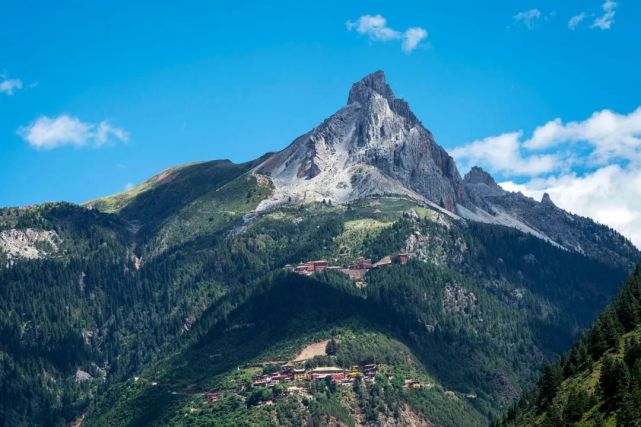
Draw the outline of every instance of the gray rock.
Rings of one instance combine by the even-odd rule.
[[[297,139],[287,149],[275,154],[256,169],[257,173],[269,174],[276,188],[274,198],[290,197],[303,201],[316,201],[329,198],[337,202],[344,202],[371,195],[400,194],[432,202],[451,212],[456,212],[456,204],[471,205],[453,158],[441,147],[435,143],[433,136],[418,120],[404,100],[396,98],[386,81],[383,71],[376,71],[353,85],[348,98],[348,104],[313,130]]]

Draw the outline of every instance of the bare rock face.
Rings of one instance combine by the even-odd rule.
[[[533,235],[564,249],[578,252],[593,258],[632,269],[629,259],[636,259],[637,250],[631,242],[619,234],[605,226],[595,223],[591,219],[572,214],[556,206],[548,194],[544,194],[540,202],[522,194],[503,190],[488,173],[475,166],[464,178],[464,184],[467,192],[475,207],[471,211],[459,206],[459,213],[468,219],[508,226]]]
[[[555,206],[548,195],[544,196],[540,203],[519,193],[513,193],[503,190],[490,175],[476,166],[462,179],[452,157],[436,143],[430,131],[426,129],[413,113],[405,101],[396,97],[388,84],[382,71],[376,71],[352,85],[346,105],[318,126],[295,140],[285,149],[272,155],[253,169],[255,175],[271,180],[274,187],[271,197],[260,203],[258,211],[293,203],[329,200],[336,204],[370,196],[402,195],[432,206],[453,217],[511,227],[538,237],[560,248],[577,251],[598,259],[616,258],[622,262],[631,257],[619,257],[612,248],[623,248],[632,255],[638,253],[635,247],[620,235],[587,219],[572,215]],[[417,241],[419,248],[423,242]]]
[[[492,176],[481,168],[475,165],[464,177],[464,183],[467,185],[482,185],[491,189],[497,190],[503,192],[500,186],[499,187]]]
[[[57,251],[61,239],[55,231],[41,230],[27,228],[25,229],[8,229],[0,231],[0,252],[3,252],[10,260],[19,258],[30,259],[37,259]]]
[[[329,199],[339,203],[371,195],[401,194],[433,203],[451,212],[456,212],[457,204],[469,205],[469,200],[454,161],[444,149],[436,144],[430,132],[422,126],[405,101],[396,97],[386,81],[383,71],[376,71],[353,85],[348,97],[348,104],[313,130],[297,139],[286,149],[274,155],[256,168],[255,172],[269,174],[276,188],[272,201],[290,197],[295,201],[313,201]]]
[[[544,193],[543,197],[542,195],[541,204],[544,205],[554,207],[555,205],[548,193]]]

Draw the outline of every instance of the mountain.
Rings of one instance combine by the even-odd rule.
[[[610,300],[641,255],[629,241],[607,227],[563,211],[547,198],[540,202],[501,189],[487,173],[475,167],[462,179],[453,161],[412,113],[406,102],[395,97],[380,71],[354,84],[344,108],[280,152],[238,165],[224,159],[170,168],[129,191],[78,205],[59,203],[0,210],[0,425],[55,425],[81,420],[87,425],[200,425],[215,421],[222,425],[296,424],[302,418],[308,425],[481,425],[500,414],[536,378],[543,363],[565,352]],[[296,363],[310,369],[325,363],[347,370],[375,363],[378,371],[373,380],[339,387],[331,382],[301,382],[291,391],[254,385],[252,377],[281,369],[269,361],[293,359],[309,346],[334,340],[333,352]],[[306,277],[290,271],[300,262],[325,259],[332,268]],[[362,258],[380,262],[372,269]]]
[[[472,220],[503,225],[516,228],[545,240],[558,247],[587,255],[605,262],[630,267],[629,260],[635,258],[636,249],[630,241],[608,227],[594,223],[591,219],[572,214],[556,206],[546,192],[540,202],[519,193],[509,192],[502,189],[487,172],[478,167],[473,167],[464,178],[465,186],[475,205],[482,207],[473,212],[465,212],[465,217]],[[622,251],[626,254],[621,256]]]
[[[599,316],[590,330],[586,332],[567,355],[553,365],[548,365],[536,387],[523,396],[502,422],[497,422],[496,426],[550,426],[588,426],[615,425],[624,427],[641,425],[641,293],[641,265],[639,265],[621,289],[616,297]]]
[[[276,188],[269,202],[276,203],[291,199],[295,201],[317,201],[328,199],[341,203],[372,195],[404,194],[417,199],[434,203],[454,213],[458,203],[467,203],[468,198],[454,161],[443,148],[436,144],[432,135],[419,121],[410,109],[406,101],[395,97],[386,81],[383,71],[376,71],[353,85],[349,94],[347,105],[310,132],[298,138],[286,149],[271,156],[254,171],[268,175]]]
[[[265,174],[271,181],[275,189],[270,197],[259,204],[258,211],[283,204],[327,200],[342,203],[369,196],[402,195],[444,210],[454,216],[476,221],[512,227],[534,235],[560,247],[585,253],[589,256],[626,263],[625,257],[621,260],[616,252],[623,248],[631,255],[636,251],[632,244],[614,231],[595,226],[592,221],[556,208],[548,196],[540,203],[519,193],[512,193],[502,190],[490,175],[478,167],[474,168],[462,179],[452,157],[436,143],[432,135],[415,116],[406,101],[395,97],[381,70],[367,76],[352,86],[345,106],[314,129],[298,138],[284,150],[269,156],[253,170],[253,174]]]

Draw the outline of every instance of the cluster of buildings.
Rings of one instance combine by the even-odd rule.
[[[352,386],[357,378],[367,382],[373,382],[380,367],[376,364],[368,364],[360,366],[353,366],[349,369],[332,366],[324,366],[307,369],[303,368],[296,368],[292,362],[287,362],[281,366],[278,371],[268,374],[257,375],[252,378],[252,387],[272,388],[279,384],[286,384],[289,395],[307,395],[310,391],[310,386],[312,382],[324,381],[328,378],[341,386]],[[417,389],[424,387],[431,388],[433,384],[426,384],[414,379],[404,379],[404,388]],[[211,391],[204,394],[205,400],[210,403],[215,403],[224,395],[225,391]],[[394,377],[388,375],[388,381]]]
[[[294,266],[289,264],[284,268],[295,273],[308,276],[326,270],[333,270],[338,271],[347,275],[353,280],[358,281],[362,280],[365,274],[372,268],[379,268],[387,265],[396,264],[406,264],[409,259],[408,254],[404,253],[393,256],[386,256],[378,261],[374,262],[370,259],[366,259],[361,257],[345,266],[341,266],[329,265],[328,260],[323,260],[307,261]]]
[[[281,367],[280,371],[270,374],[259,375],[252,378],[252,385],[255,387],[266,387],[271,388],[278,384],[287,383],[291,383],[297,381],[319,381],[328,378],[342,385],[346,385],[353,384],[357,377],[372,382],[378,370],[377,364],[370,364],[362,366],[354,366],[350,369],[345,369],[337,367],[318,367],[310,369],[296,369],[290,362]]]

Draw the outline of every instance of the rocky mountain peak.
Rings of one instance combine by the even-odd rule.
[[[256,168],[256,172],[268,174],[276,189],[271,199],[261,206],[270,206],[283,200],[306,201],[330,199],[336,202],[345,202],[363,197],[379,195],[404,195],[434,204],[454,214],[459,203],[467,204],[467,196],[463,183],[452,157],[434,141],[432,134],[422,125],[411,111],[407,102],[395,96],[382,71],[376,71],[353,84],[346,105],[309,132],[298,138],[284,150],[275,154]]]
[[[386,108],[382,108],[379,97],[383,98],[391,111],[408,121],[411,126],[419,123],[419,121],[410,109],[409,104],[404,100],[396,97],[387,82],[383,71],[379,70],[366,76],[359,81],[353,84],[348,97],[348,106],[353,105],[359,105],[365,108],[375,121],[381,120],[377,117],[384,113]]]
[[[348,105],[357,102],[361,104],[367,103],[375,93],[390,101],[396,98],[389,85],[387,84],[384,72],[379,70],[366,76],[359,81],[353,84],[348,97]]]
[[[474,166],[464,177],[464,182],[467,184],[484,184],[490,187],[498,187],[498,185],[490,174],[478,166]]]
[[[544,193],[542,197],[541,202],[542,205],[551,206],[556,206],[547,192],[545,193]]]

